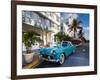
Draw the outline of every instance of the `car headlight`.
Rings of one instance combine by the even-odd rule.
[[[53,50],[50,52],[55,55],[57,53]]]

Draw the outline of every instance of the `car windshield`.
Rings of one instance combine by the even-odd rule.
[[[64,47],[68,46],[68,42],[63,42],[62,45]]]
[[[57,47],[57,43],[53,43],[49,45],[51,46],[49,47]]]

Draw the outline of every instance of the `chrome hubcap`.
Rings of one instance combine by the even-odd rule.
[[[60,64],[63,64],[64,62],[64,54],[61,54],[60,59]]]

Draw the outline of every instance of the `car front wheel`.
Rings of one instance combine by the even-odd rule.
[[[60,65],[64,63],[65,59],[65,55],[63,54],[60,55],[59,63]]]

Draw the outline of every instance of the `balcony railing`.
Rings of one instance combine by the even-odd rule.
[[[23,17],[23,23],[24,23],[34,26],[35,24],[34,20],[28,17]]]
[[[46,24],[44,24],[41,22],[37,21],[32,18],[24,16],[23,17],[22,19],[24,20],[22,22],[24,23],[32,26],[35,27],[42,29],[42,30],[51,31],[51,27]]]

